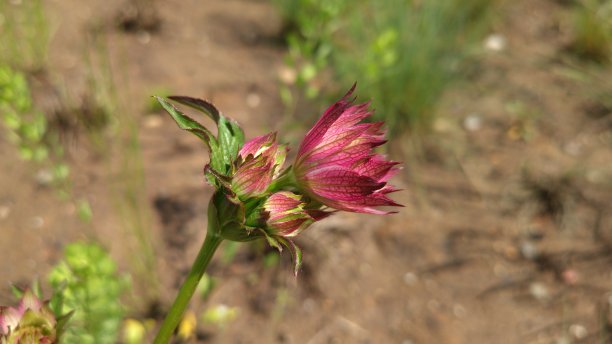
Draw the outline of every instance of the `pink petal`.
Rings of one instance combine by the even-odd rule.
[[[239,155],[244,159],[246,159],[248,155],[256,156],[258,151],[263,147],[268,147],[275,141],[276,137],[276,131],[268,134],[256,137],[246,142],[243,146],[239,152]]]
[[[350,106],[352,102],[349,98],[352,94],[357,84],[354,84],[352,88],[338,101],[329,107],[315,124],[309,131],[302,142],[298,151],[298,156],[304,155],[307,152],[314,148],[321,140],[327,131]]]
[[[367,128],[361,127],[354,127],[352,128],[348,128],[329,137],[320,142],[315,148],[303,155],[298,157],[296,165],[300,166],[304,163],[308,164],[323,161],[327,157],[340,152],[363,134]]]
[[[32,291],[28,289],[24,293],[21,300],[18,310],[23,313],[27,310],[30,309],[34,311],[38,311],[42,308],[43,304],[36,296]]]
[[[303,204],[300,196],[288,191],[283,191],[281,192],[277,192],[271,195],[266,202],[265,207],[266,210],[273,214],[282,212],[294,209],[298,207]]]
[[[302,213],[303,214],[297,214],[292,218],[288,218],[284,221],[278,221],[274,222],[274,227],[277,232],[276,234],[285,237],[292,237],[296,236],[309,226],[315,221],[311,218],[309,218],[306,214]]]
[[[345,110],[338,120],[335,121],[328,131],[332,131],[353,126],[362,120],[371,115],[371,113],[368,109],[370,104],[371,103],[367,102],[366,103],[355,105],[350,107]]]
[[[363,159],[353,166],[353,170],[358,173],[362,175],[367,176],[371,178],[380,182],[386,181],[394,175],[398,170],[395,166],[399,164],[398,162],[390,161],[386,161],[382,156],[378,155],[374,155],[367,158]]]
[[[371,178],[360,175],[342,166],[330,166],[310,171],[304,177],[313,194],[312,196],[316,198],[323,203],[327,200],[356,200],[364,197],[383,187],[386,183],[381,183]]]
[[[337,209],[354,212],[363,213],[377,214],[382,215],[388,214],[395,213],[394,211],[383,211],[372,207],[383,206],[397,206],[402,207],[404,206],[395,202],[389,198],[383,193],[378,192],[357,200],[349,201],[337,201],[331,206]]]
[[[20,320],[24,313],[16,309],[11,307],[5,307],[0,309],[0,330],[2,334],[7,334],[18,326]]]
[[[232,179],[232,190],[233,190],[240,195],[255,196],[266,191],[272,180],[274,170],[272,164],[268,164],[263,166],[242,168],[237,171]]]

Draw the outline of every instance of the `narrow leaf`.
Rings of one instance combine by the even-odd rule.
[[[244,142],[244,133],[238,124],[234,121],[225,117],[221,116],[218,123],[218,141],[220,150],[222,155],[221,158],[226,168],[222,171],[227,174],[231,173],[230,167],[235,159],[238,157],[238,153]]]
[[[266,239],[270,246],[274,247],[275,248],[280,252],[282,252],[283,248],[279,241],[280,240],[278,240],[272,236],[269,235],[265,230],[261,229],[259,230],[264,234]]]
[[[184,105],[189,106],[206,114],[218,124],[220,118],[220,114],[218,110],[214,105],[207,101],[201,99],[184,96],[170,96],[169,99],[176,101]]]
[[[215,139],[211,132],[198,122],[187,116],[171,104],[164,99],[156,96],[156,99],[162,106],[172,117],[180,128],[188,131],[192,133],[204,141],[212,152],[212,148],[211,146],[217,143],[211,144]]]
[[[302,265],[302,250],[290,239],[285,238],[281,237],[277,237],[278,241],[279,241],[288,248],[291,252],[294,264],[294,275],[297,277]]]

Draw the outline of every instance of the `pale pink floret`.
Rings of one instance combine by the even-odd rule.
[[[336,209],[355,212],[378,214],[387,214],[391,212],[372,208],[379,206],[401,206],[389,198],[387,194],[398,190],[386,183],[398,170],[396,162],[385,160],[383,156],[373,153],[373,148],[386,142],[382,128],[382,122],[368,123],[358,123],[371,114],[368,103],[353,105],[354,100],[350,98],[355,85],[343,98],[328,108],[316,124],[306,135],[299,149],[294,168],[295,177],[301,188],[312,197],[325,205]]]
[[[233,176],[232,181],[231,188],[240,197],[256,197],[261,195],[266,192],[273,179],[277,175],[283,164],[286,156],[286,148],[276,143],[276,133],[269,134],[257,137],[245,143],[239,153],[239,158],[238,167]]]
[[[274,142],[277,134],[273,132],[268,134],[256,137],[246,142],[243,146],[239,152],[240,157],[244,160],[249,154],[254,156],[259,155],[258,153],[265,149],[270,147]]]
[[[0,334],[7,335],[11,331],[15,330],[24,314],[29,310],[36,312],[40,312],[44,305],[43,302],[36,297],[32,291],[28,290],[23,295],[18,308],[8,307],[0,307]]]
[[[301,196],[288,191],[283,191],[272,194],[264,204],[264,210],[266,219],[266,223],[272,234],[288,238],[296,236],[309,226],[314,222],[326,217],[329,213],[318,210],[303,209],[306,205]]]

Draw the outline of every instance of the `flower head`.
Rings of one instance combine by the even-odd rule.
[[[269,134],[257,137],[245,143],[239,152],[237,164],[237,168],[232,178],[231,188],[241,199],[260,196],[265,193],[272,181],[277,175],[285,160],[286,154],[286,147],[276,143],[276,133]]]
[[[366,123],[358,123],[371,114],[368,103],[355,105],[350,97],[355,87],[354,85],[345,96],[327,109],[315,125],[306,135],[299,149],[293,170],[298,186],[314,199],[329,207],[345,211],[376,214],[386,214],[391,213],[374,208],[378,206],[401,206],[386,195],[398,190],[386,183],[397,171],[397,162],[385,160],[383,156],[373,153],[374,148],[386,142],[382,128],[382,122]]]
[[[50,309],[40,300],[36,296],[32,291],[28,290],[24,292],[21,302],[17,308],[9,307],[0,307],[0,343],[5,344],[28,344],[41,343],[50,344],[57,343],[57,322],[54,315]]]
[[[266,218],[266,224],[272,235],[282,236],[287,238],[296,236],[310,225],[316,221],[326,217],[329,213],[314,209],[304,209],[307,204],[300,195],[287,191],[281,191],[273,194],[266,200],[263,206],[264,218]]]

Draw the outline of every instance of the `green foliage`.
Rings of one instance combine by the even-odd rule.
[[[0,66],[0,113],[2,117],[2,121],[9,131],[9,139],[18,146],[20,155],[25,160],[43,161],[48,158],[49,154],[48,148],[44,143],[45,136],[47,129],[47,122],[45,116],[40,112],[34,109],[27,81],[24,75],[5,66]]]
[[[306,96],[315,96],[326,82],[319,79],[324,76],[323,70],[330,66],[339,87],[345,89],[354,82],[371,98],[378,115],[386,121],[393,134],[398,134],[405,130],[428,130],[432,126],[437,102],[452,81],[461,76],[461,66],[470,49],[470,45],[476,42],[483,34],[492,0],[441,0],[423,1],[401,0],[277,0],[288,23],[286,27],[295,31],[288,33],[289,61],[296,70],[296,84],[305,84]]]
[[[62,289],[63,291],[51,299],[51,307],[56,314],[60,314],[74,310],[74,315],[65,333],[64,342],[68,344],[76,343],[83,344],[91,343],[102,344],[107,343],[111,344],[116,342],[125,310],[119,299],[123,291],[127,290],[128,282],[126,278],[118,276],[116,264],[99,245],[86,243],[72,243],[65,248],[64,260],[53,268],[48,277],[49,282],[54,289]]]
[[[574,27],[574,39],[571,46],[572,51],[582,58],[591,61],[598,63],[604,63],[609,62],[612,56],[612,3],[604,0],[585,0],[578,7],[575,14],[576,15]]]
[[[47,20],[45,14],[42,0],[28,0],[20,1],[0,0],[0,43],[0,63],[7,64],[21,69],[34,70],[42,68],[46,61],[50,35]]]
[[[42,164],[51,162],[51,179],[60,189],[66,186],[70,171],[69,166],[59,161],[63,153],[63,149],[57,139],[49,129],[46,116],[36,108],[33,104],[28,83],[24,74],[16,71],[9,67],[0,65],[0,120],[8,131],[8,139],[17,146],[21,158],[28,161],[34,161]]]
[[[217,124],[217,134],[216,138],[208,129],[198,122],[184,114],[171,104],[161,97],[155,97],[162,106],[172,117],[181,129],[187,130],[195,135],[206,143],[210,152],[210,167],[217,173],[223,176],[230,176],[232,172],[231,169],[240,149],[244,142],[244,133],[238,124],[234,121],[225,117],[211,104],[203,100],[194,98],[179,96],[171,96],[170,99],[193,108],[203,113],[212,119]]]

